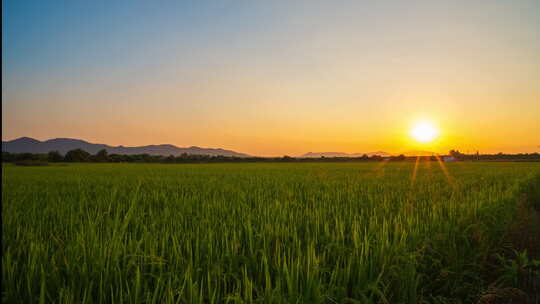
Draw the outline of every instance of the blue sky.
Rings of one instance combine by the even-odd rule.
[[[537,81],[540,77],[540,1],[495,1],[76,1],[3,1],[2,42],[3,103],[3,139],[28,136],[44,139],[55,137],[76,137],[95,142],[129,145],[159,143],[224,147],[261,155],[295,154],[304,151],[337,150],[351,152],[410,149],[415,148],[404,135],[415,119],[427,118],[438,122],[445,136],[434,149],[452,148],[515,151],[535,151],[539,140],[540,95]]]

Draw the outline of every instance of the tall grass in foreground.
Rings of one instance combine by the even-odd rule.
[[[425,303],[468,302],[482,286],[479,269],[494,247],[498,245],[516,210],[516,199],[522,185],[540,171],[540,164],[522,163],[459,163],[449,165],[450,184],[436,163],[421,163],[415,181],[411,182],[413,163],[391,163],[386,165],[366,163],[304,163],[300,164],[220,164],[198,165],[88,164],[42,167],[18,167],[2,165],[3,235],[2,278],[2,297],[5,302],[110,303],[209,303],[228,302],[297,303]]]

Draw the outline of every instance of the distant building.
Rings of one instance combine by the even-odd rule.
[[[446,162],[452,162],[456,161],[456,158],[452,156],[445,156],[444,158],[443,156],[443,161]]]

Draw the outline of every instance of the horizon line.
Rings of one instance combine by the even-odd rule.
[[[347,158],[361,157],[365,155],[380,153],[390,154],[382,157],[401,156],[399,155],[412,156],[420,156],[449,155],[449,151],[452,150],[460,151],[460,149],[454,148],[445,152],[441,152],[416,149],[412,149],[407,151],[395,152],[384,151],[383,149],[367,152],[355,152],[333,151],[329,150],[321,151],[310,151],[297,155],[285,153],[286,154],[265,155],[245,153],[232,148],[213,147],[192,145],[186,146],[179,146],[175,144],[167,143],[156,144],[156,143],[137,145],[116,145],[105,143],[99,143],[88,141],[84,139],[72,137],[52,137],[48,139],[38,139],[34,137],[26,136],[22,136],[11,139],[6,139],[2,138],[2,143],[9,142],[21,139],[26,138],[42,142],[46,142],[51,140],[60,139],[77,140],[85,142],[89,144],[104,145],[116,148],[136,148],[152,146],[172,146],[178,148],[193,148],[221,150],[226,150],[237,153],[246,155],[252,157],[260,157],[265,158],[282,157],[287,156],[297,158],[318,158],[323,157],[332,158],[336,157]],[[533,152],[501,152],[503,151],[496,152],[480,153],[480,155],[489,155],[504,154],[508,155],[527,154],[531,154],[540,153],[540,150]],[[305,155],[311,153],[315,154],[338,153],[347,154],[343,156],[326,156],[322,155],[318,157],[306,157]],[[473,155],[477,153],[468,153],[471,149],[467,149],[465,153],[461,149],[461,153],[465,155]],[[421,152],[422,154],[414,154],[414,152]],[[472,149],[479,152],[481,149]]]

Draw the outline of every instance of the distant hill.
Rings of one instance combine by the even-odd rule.
[[[325,157],[362,157],[364,154],[368,156],[378,155],[379,156],[391,156],[391,154],[383,151],[375,151],[377,152],[359,153],[355,153],[333,152],[309,152],[304,154],[298,157],[309,158],[319,158],[324,156]]]
[[[59,138],[42,141],[27,137],[23,137],[9,141],[2,141],[2,151],[13,153],[47,153],[51,151],[59,151],[62,155],[71,150],[79,148],[93,154],[97,153],[99,150],[104,149],[110,154],[138,154],[161,155],[165,156],[172,155],[178,156],[184,153],[196,155],[227,156],[248,157],[249,155],[219,148],[203,148],[194,146],[190,147],[179,147],[168,144],[130,147],[118,146],[111,146],[104,144],[96,144],[87,142],[79,139]]]

